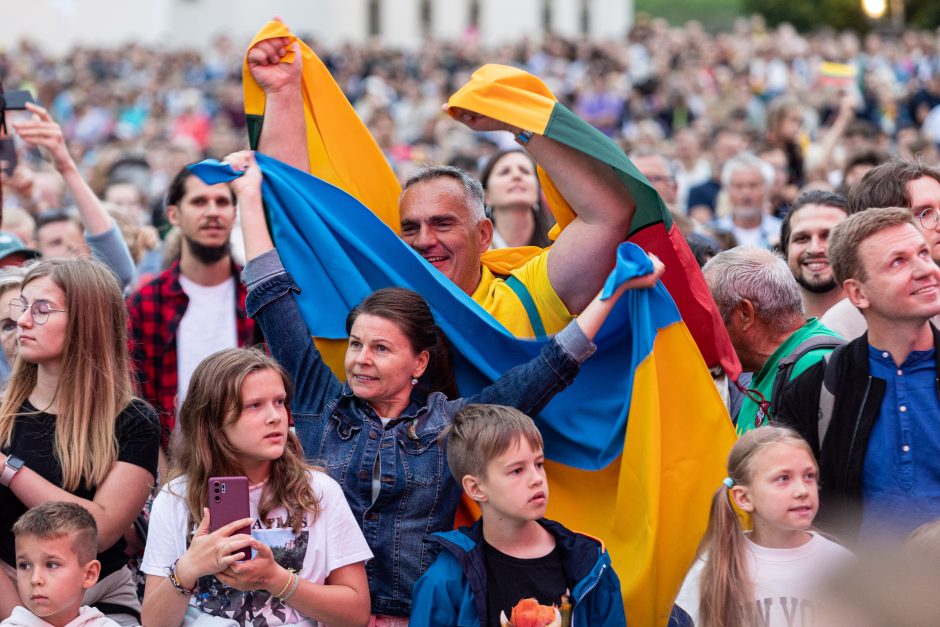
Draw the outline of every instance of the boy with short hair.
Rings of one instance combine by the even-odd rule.
[[[119,627],[117,623],[107,618],[97,609],[82,605],[84,592],[97,582],[101,564],[96,558],[98,545],[96,524],[92,515],[80,505],[63,502],[48,502],[31,509],[21,516],[13,526],[15,541],[17,586],[20,598],[25,607],[17,606],[9,617],[0,623],[4,627]]]
[[[549,492],[544,468],[543,439],[532,419],[514,408],[494,405],[468,405],[457,414],[452,425],[441,434],[441,441],[447,443],[448,466],[468,496],[479,504],[483,517],[471,527],[433,535],[429,540],[442,545],[437,559],[414,586],[411,625],[479,625],[499,627],[501,612],[508,618],[520,599],[535,598],[540,604],[562,606],[564,594],[572,606],[572,625],[611,626],[626,625],[619,580],[612,568],[609,555],[599,540],[570,531],[560,524],[544,518]]]

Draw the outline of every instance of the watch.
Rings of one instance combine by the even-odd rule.
[[[0,486],[8,487],[17,473],[25,464],[23,460],[13,455],[8,455],[5,464],[0,472]]]
[[[524,130],[520,130],[518,134],[516,134],[514,138],[516,142],[523,146],[527,144],[534,135],[533,131]]]

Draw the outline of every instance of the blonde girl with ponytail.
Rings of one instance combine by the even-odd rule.
[[[784,427],[766,426],[745,433],[733,447],[728,458],[728,475],[713,497],[708,527],[699,551],[699,557],[686,578],[673,611],[674,625],[703,627],[749,627],[753,625],[808,627],[814,625],[818,610],[815,591],[820,578],[851,556],[848,550],[811,530],[818,507],[818,466],[809,446],[795,431]],[[752,529],[746,531],[734,506],[750,519]]]

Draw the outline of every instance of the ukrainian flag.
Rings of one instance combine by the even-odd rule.
[[[702,356],[736,374],[739,366],[699,270],[657,194],[615,144],[558,104],[539,80],[511,67],[485,66],[449,103],[540,133],[584,151],[614,167],[639,205],[629,238],[662,258],[667,267],[663,285],[624,296],[597,339],[598,351],[586,364],[574,385],[555,399],[536,420],[545,438],[550,484],[549,516],[578,531],[601,538],[607,545],[623,585],[628,621],[633,625],[666,624],[673,599],[706,526],[710,496],[723,477],[726,456],[735,435]],[[274,240],[285,264],[304,291],[297,297],[310,331],[319,338],[343,338],[345,316],[352,307],[373,290],[392,285],[411,288],[424,295],[458,353],[458,378],[462,394],[470,394],[539,352],[540,341],[514,339],[496,320],[397,238],[397,206],[383,199],[397,200],[398,184],[384,175],[390,167],[325,68],[313,54],[304,50],[304,86],[312,171],[320,180],[259,154],[258,160],[265,177],[264,194]],[[263,95],[245,71],[246,109],[256,138],[263,114]],[[539,174],[561,228],[574,216],[545,174]],[[254,40],[291,35],[283,25],[272,21]],[[498,267],[513,260],[489,258],[483,262]],[[369,198],[378,198],[375,213],[366,208]],[[325,111],[342,112],[334,121]]]

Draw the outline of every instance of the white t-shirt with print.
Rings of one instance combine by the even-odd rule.
[[[802,546],[792,549],[773,549],[759,546],[745,536],[748,559],[748,571],[753,587],[753,599],[759,615],[756,624],[774,627],[823,627],[815,621],[819,611],[817,597],[819,585],[834,569],[852,559],[852,553],[842,546],[812,531],[811,540]],[[696,561],[688,573],[675,603],[690,616],[695,624],[699,624],[700,580],[707,557]]]
[[[261,486],[249,490],[250,516],[256,520],[252,526],[252,536],[272,548],[276,562],[283,567],[295,569],[301,578],[320,584],[324,583],[329,574],[340,567],[369,560],[373,556],[338,484],[325,473],[310,470],[309,474],[314,493],[319,498],[319,514],[312,524],[308,513],[299,533],[295,534],[288,523],[286,508],[280,507],[271,511],[264,522],[258,519],[258,506],[262,491]],[[213,576],[200,577],[189,603],[206,613],[231,619],[242,625],[264,624],[269,626],[298,625],[313,627],[317,624],[263,590],[245,592],[225,586]],[[185,502],[186,478],[178,478],[163,488],[153,503],[146,547],[141,568],[145,574],[166,577],[167,567],[181,557],[187,548],[189,536],[188,509]]]

